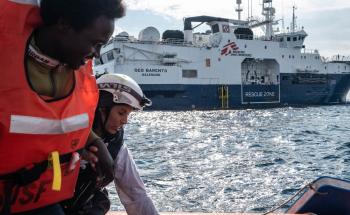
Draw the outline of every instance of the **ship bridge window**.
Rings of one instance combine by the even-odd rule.
[[[107,52],[107,59],[108,61],[112,61],[114,58],[113,53],[114,52],[111,51]]]
[[[94,58],[94,64],[95,66],[103,64],[102,63],[100,58],[99,58]]]
[[[293,37],[293,41],[297,41],[297,37]]]
[[[206,67],[210,67],[211,66],[211,62],[209,58],[206,58],[205,62],[206,66]]]
[[[197,76],[197,70],[182,70],[182,77],[185,78],[197,78],[198,74]]]
[[[239,39],[248,40],[252,40],[254,38],[254,34],[252,30],[249,28],[239,27],[234,30],[234,33],[238,40]]]
[[[282,80],[289,80],[289,77],[287,76],[282,76]]]
[[[215,33],[219,32],[219,25],[218,24],[214,24],[213,26],[212,24],[212,32]]]
[[[289,37],[287,37],[287,41],[291,41],[291,38]]]

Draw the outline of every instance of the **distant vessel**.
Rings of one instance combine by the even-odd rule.
[[[338,55],[329,60],[323,59],[317,50],[307,52],[303,43],[308,34],[302,29],[297,30],[293,7],[293,23],[288,32],[275,33],[275,9],[272,4],[272,0],[262,0],[262,20],[250,18],[246,21],[241,20],[241,0],[237,0],[238,20],[207,16],[188,17],[184,19],[184,31],[168,30],[163,33],[160,41],[160,34],[156,28],[149,27],[141,31],[137,40],[124,32],[114,37],[101,49],[101,58],[94,61],[94,73],[112,72],[128,74],[139,83],[147,96],[153,101],[152,109],[167,110],[213,109],[250,108],[265,108],[289,105],[296,106],[338,104],[345,103],[350,86],[350,58]],[[194,28],[204,23],[208,24],[211,30],[204,33],[193,33]],[[262,27],[265,35],[259,37],[253,34],[253,28]],[[194,21],[200,24],[193,28]]]

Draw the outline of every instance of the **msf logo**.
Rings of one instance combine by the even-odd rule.
[[[221,51],[221,55],[225,55],[226,56],[230,54],[234,51],[238,50],[239,48],[235,42],[230,42],[224,46]]]

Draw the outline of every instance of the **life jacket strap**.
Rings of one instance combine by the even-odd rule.
[[[49,165],[50,160],[45,160],[41,162],[34,164],[29,168],[24,167],[14,172],[7,174],[0,175],[0,180],[10,181],[15,185],[24,186],[29,184],[39,179],[41,175],[41,174],[45,172]],[[67,163],[71,160],[72,154],[73,153],[66,153],[68,154],[60,155],[59,158],[61,164]],[[81,149],[77,151],[80,155],[83,149]]]

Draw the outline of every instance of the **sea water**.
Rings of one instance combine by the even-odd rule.
[[[284,108],[257,110],[235,110],[174,112],[148,111],[134,113],[125,128],[125,142],[132,153],[148,192],[159,211],[231,212],[264,212],[282,203],[289,198],[303,186],[321,176],[330,176],[345,179],[350,179],[350,106],[346,105],[336,106],[310,107],[304,108]],[[115,191],[113,184],[109,187],[112,203],[112,210],[124,210]]]

